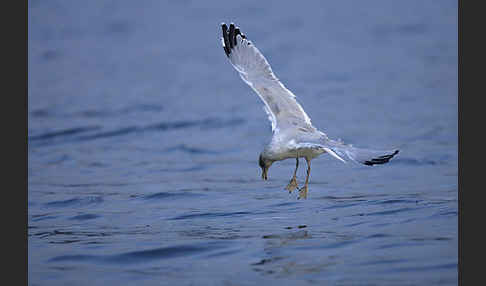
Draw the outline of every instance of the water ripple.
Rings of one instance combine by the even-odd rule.
[[[431,160],[427,159],[420,159],[422,160],[411,158],[396,158],[393,162],[396,164],[402,164],[412,166],[416,166],[433,165],[444,164],[444,162]]]
[[[441,264],[426,266],[406,267],[405,267],[396,268],[392,270],[390,271],[397,272],[417,272],[434,270],[439,269],[457,269],[457,263],[444,263],[446,264]]]
[[[102,262],[120,264],[127,264],[149,262],[149,261],[165,259],[188,256],[199,254],[222,249],[228,247],[228,243],[218,242],[207,242],[209,243],[204,243],[157,248],[144,250],[127,252],[113,255],[83,255],[79,254],[71,255],[63,255],[54,257],[48,260],[48,262],[66,262],[70,261],[77,262]]]
[[[202,129],[214,129],[237,126],[245,122],[242,118],[234,118],[227,120],[216,118],[207,118],[199,120],[187,121],[164,122],[146,126],[133,126],[123,127],[113,130],[97,132],[93,134],[85,134],[85,133],[101,129],[101,126],[92,126],[78,127],[62,130],[49,132],[38,135],[28,137],[28,141],[34,143],[38,146],[51,145],[55,143],[61,143],[93,140],[126,135],[134,133],[156,131],[165,131],[188,128],[199,127]],[[75,135],[84,134],[80,136]]]
[[[188,198],[199,197],[204,196],[203,194],[199,194],[187,192],[170,193],[168,192],[158,192],[160,193],[156,193],[144,196],[144,199],[149,200],[155,200],[172,199],[183,198],[181,199]]]
[[[414,211],[412,210],[416,210],[419,208],[403,207],[405,208],[400,208],[388,210],[373,212],[366,213],[362,213],[351,215],[352,216],[371,216],[390,215],[395,214],[403,212]]]
[[[58,137],[63,137],[77,135],[77,134],[91,131],[101,129],[101,127],[99,126],[87,126],[83,127],[78,127],[60,130],[57,131],[47,132],[46,133],[34,136],[29,136],[28,140],[31,141],[35,141],[52,139]]]
[[[123,128],[111,131],[103,132],[96,133],[96,134],[78,137],[77,139],[81,141],[88,140],[111,137],[115,136],[124,135],[136,132],[140,130],[138,127],[127,127]]]
[[[78,198],[78,197],[70,199],[50,202],[44,204],[44,206],[49,207],[66,207],[79,206],[83,206],[93,204],[97,204],[102,202],[105,200],[100,196],[96,196],[94,197]]]
[[[83,215],[79,215],[69,218],[71,220],[78,220],[83,221],[92,219],[96,219],[96,218],[100,217],[100,215],[92,214],[81,214]]]
[[[187,146],[186,144],[181,144],[174,146],[175,147],[168,148],[164,151],[168,152],[179,151],[186,153],[193,154],[219,154],[222,152],[215,151],[199,148]]]
[[[244,215],[251,214],[251,212],[239,211],[241,212],[222,212],[218,213],[214,212],[203,213],[189,214],[178,216],[170,219],[173,220],[180,220],[198,218],[214,218],[230,216],[239,216]]]

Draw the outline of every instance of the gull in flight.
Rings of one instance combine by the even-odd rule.
[[[283,85],[275,75],[266,59],[250,40],[231,22],[228,30],[227,24],[221,23],[223,36],[221,39],[224,51],[230,62],[240,75],[241,79],[253,89],[264,103],[264,108],[271,122],[273,135],[270,143],[265,146],[259,157],[259,165],[262,170],[262,179],[268,180],[268,170],[274,162],[292,158],[296,158],[296,166],[292,177],[285,189],[291,192],[298,188],[296,175],[299,164],[299,158],[305,158],[307,165],[307,174],[304,185],[299,191],[299,198],[307,198],[309,178],[311,167],[311,160],[322,154],[326,153],[343,162],[348,160],[370,166],[387,163],[399,150],[382,151],[357,148],[339,141],[333,140],[313,126],[309,117],[295,98],[294,94]]]

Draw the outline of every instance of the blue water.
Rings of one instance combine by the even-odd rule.
[[[32,285],[457,285],[458,250],[457,1],[213,1],[28,1],[28,281]],[[313,160],[307,200],[301,200],[284,190],[296,165],[294,160],[278,162],[269,169],[269,181],[261,181],[258,155],[271,136],[271,127],[260,101],[229,64],[220,43],[220,22],[235,22],[264,54],[278,77],[295,94],[315,125],[329,136],[360,147],[399,148],[400,152],[389,164],[370,167],[342,163],[327,155]],[[297,172],[300,184],[305,179],[305,166]]]

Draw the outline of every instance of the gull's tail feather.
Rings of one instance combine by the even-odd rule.
[[[361,148],[357,148],[337,141],[328,140],[326,145],[337,154],[341,157],[347,158],[359,163],[370,166],[377,164],[385,164],[399,152],[399,150],[373,150]]]

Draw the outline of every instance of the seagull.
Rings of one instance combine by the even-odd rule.
[[[275,162],[291,158],[296,158],[295,170],[289,184],[284,188],[290,192],[299,188],[299,198],[307,198],[309,179],[311,168],[311,160],[326,153],[343,162],[350,161],[370,166],[386,163],[400,151],[398,150],[383,151],[357,148],[338,140],[332,140],[323,132],[313,126],[310,119],[296,99],[295,95],[283,85],[273,72],[266,59],[253,43],[232,23],[228,26],[222,22],[222,36],[221,40],[224,51],[231,64],[239,74],[242,80],[252,88],[264,103],[264,108],[271,123],[273,134],[270,143],[265,146],[259,157],[259,165],[262,170],[262,179],[267,180],[269,167]],[[307,165],[307,173],[304,185],[301,189],[298,185],[296,176],[300,158],[305,158]]]

